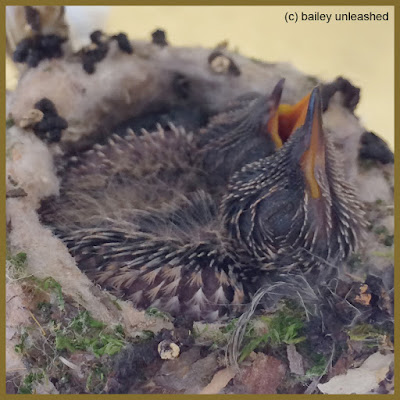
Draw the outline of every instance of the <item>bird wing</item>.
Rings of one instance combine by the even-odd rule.
[[[79,266],[92,280],[123,298],[131,301],[140,309],[154,307],[175,315],[183,313],[197,319],[213,321],[239,310],[241,306],[247,299],[243,284],[240,280],[239,266],[217,241],[212,241],[182,244],[179,240],[156,238],[153,234],[138,232],[130,233],[121,229],[87,229],[74,232],[73,235],[63,237]]]

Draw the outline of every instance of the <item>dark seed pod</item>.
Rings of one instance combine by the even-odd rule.
[[[156,29],[152,34],[152,42],[157,45],[161,47],[167,46],[168,44],[166,37],[165,31],[160,29]]]
[[[111,38],[116,40],[121,51],[122,51],[128,54],[132,54],[133,53],[133,49],[131,44],[126,34],[122,33],[117,34],[119,35],[115,35],[111,37]]]
[[[43,118],[39,122],[35,124],[32,128],[36,135],[43,140],[49,143],[52,143],[60,141],[62,135],[62,131],[68,128],[68,124],[66,120],[58,115],[56,108],[53,102],[47,98],[43,98],[35,104],[35,108],[39,110],[43,113]]]

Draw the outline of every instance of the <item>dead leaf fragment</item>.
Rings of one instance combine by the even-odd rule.
[[[358,368],[348,370],[345,375],[337,375],[324,384],[319,384],[318,389],[325,394],[366,394],[372,391],[378,387],[380,382],[385,379],[386,375],[389,371],[390,365],[394,359],[393,353],[389,353],[385,355],[378,352],[373,354]]]
[[[221,390],[225,388],[229,382],[233,379],[236,374],[232,368],[225,368],[225,369],[218,371],[214,376],[209,384],[203,389],[198,393],[201,394],[217,394],[221,392]]]
[[[291,373],[298,375],[304,375],[305,373],[303,361],[303,357],[297,352],[295,345],[291,344],[287,346],[287,355],[289,363],[289,368]]]
[[[246,393],[253,394],[272,394],[276,393],[278,387],[281,383],[286,373],[286,368],[282,362],[275,358],[261,353],[258,353],[256,358],[250,366],[243,369],[241,373],[235,378],[235,383],[246,386]]]
[[[359,291],[359,295],[356,295],[354,301],[360,304],[367,306],[369,306],[372,297],[371,293],[368,293],[369,289],[368,285],[366,284],[362,284],[360,287]]]
[[[27,194],[23,188],[15,188],[17,189],[12,189],[6,192],[6,198],[27,197]]]

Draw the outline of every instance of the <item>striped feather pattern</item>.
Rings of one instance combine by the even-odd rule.
[[[75,257],[80,268],[93,280],[122,298],[132,301],[137,308],[157,307],[174,315],[184,313],[196,319],[215,321],[238,311],[249,298],[239,273],[240,266],[216,239],[212,241],[183,244],[176,240],[158,238],[151,234],[137,232],[133,233],[118,229],[108,230],[96,229],[75,231],[72,235],[62,237]]]
[[[362,210],[352,188],[343,181],[331,142],[326,137],[325,165],[315,173],[322,197],[315,199],[309,195],[302,170],[299,165],[299,151],[304,143],[301,127],[288,140],[278,152],[264,128],[268,119],[269,97],[250,94],[234,101],[225,111],[211,120],[206,129],[195,136],[173,126],[167,132],[162,129],[152,133],[144,131],[142,137],[130,132],[124,137],[113,134],[106,145],[97,145],[89,151],[68,161],[62,169],[63,180],[60,198],[44,201],[41,211],[42,219],[51,225],[65,242],[81,269],[94,281],[142,309],[156,307],[177,315],[184,313],[196,319],[214,321],[241,311],[257,289],[264,275],[273,271],[307,270],[344,259],[355,249],[362,235]]]

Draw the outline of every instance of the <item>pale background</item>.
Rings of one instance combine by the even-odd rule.
[[[361,100],[355,112],[368,130],[372,130],[386,139],[393,149],[394,143],[394,7],[358,7],[340,6],[334,7],[312,6],[115,6],[108,7],[70,7],[68,12],[80,32],[86,33],[103,26],[104,30],[110,33],[126,32],[130,38],[149,39],[151,32],[158,28],[165,29],[169,43],[178,46],[200,46],[212,47],[224,40],[228,40],[230,50],[238,49],[242,54],[271,62],[289,62],[305,73],[317,76],[325,80],[332,80],[338,76],[344,76],[361,89]],[[313,13],[317,11],[325,13],[343,13],[347,12],[362,13],[382,13],[389,12],[389,21],[335,21],[333,16],[329,24],[323,21],[301,22],[287,24],[284,19],[286,11]],[[10,62],[6,64],[7,88],[12,88],[16,83],[16,74]]]

